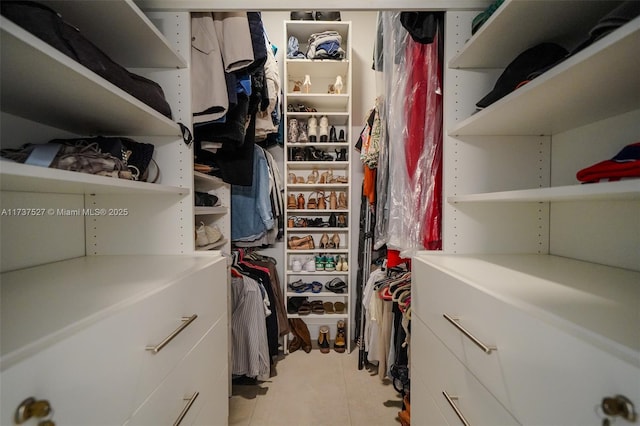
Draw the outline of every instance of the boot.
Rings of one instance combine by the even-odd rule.
[[[336,193],[335,191],[331,191],[329,198],[329,205],[331,210],[333,210],[337,209],[338,206]]]
[[[327,142],[328,140],[329,126],[328,117],[326,116],[322,116],[320,120],[319,129],[320,142]]]
[[[306,324],[302,319],[298,318],[290,318],[289,321],[290,328],[293,334],[298,337],[301,342],[301,348],[307,353],[311,352],[312,347],[310,333]]]
[[[308,119],[307,126],[307,130],[308,138],[309,142],[317,142],[318,130],[318,123],[317,118],[316,118],[312,116]]]
[[[338,140],[341,142],[347,141],[345,139],[345,132],[344,130],[340,130],[339,135],[339,136]]]
[[[336,213],[331,213],[331,214],[328,221],[329,225],[329,227],[337,227],[337,218],[335,214]]]
[[[298,123],[298,142],[308,142],[307,123],[301,122]]]
[[[318,345],[320,349],[321,352],[326,354],[330,352],[329,334],[329,330],[328,326],[321,326],[319,332],[318,341]]]
[[[340,150],[335,150],[336,154],[336,161],[347,161],[346,152],[348,151],[344,148]]]
[[[297,208],[300,209],[304,209],[305,207],[305,199],[303,194],[301,192],[298,196],[297,201]]]
[[[298,141],[298,123],[297,119],[293,118],[292,117],[289,121],[288,131],[287,138],[288,143],[297,143]]]
[[[337,330],[336,337],[334,343],[334,350],[339,353],[344,353],[346,349],[346,333],[345,324],[344,320],[339,320],[337,323]]]
[[[341,191],[338,197],[338,208],[341,209],[347,209],[347,202],[346,193]]]
[[[339,141],[337,139],[335,126],[331,126],[329,134],[329,142],[335,142]]]

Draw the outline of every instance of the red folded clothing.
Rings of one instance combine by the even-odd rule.
[[[586,183],[598,182],[602,180],[615,181],[625,178],[636,177],[640,177],[640,141],[626,146],[615,156],[612,159],[600,162],[578,171],[576,176],[579,181]]]

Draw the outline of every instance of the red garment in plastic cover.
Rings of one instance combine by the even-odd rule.
[[[442,248],[441,229],[442,155],[442,79],[438,53],[438,33],[432,44],[420,44],[408,37],[406,50],[408,75],[406,112],[407,120],[407,138],[405,142],[405,157],[408,175],[414,194],[415,207],[414,211],[416,222],[420,222],[418,240],[426,250],[437,250]]]

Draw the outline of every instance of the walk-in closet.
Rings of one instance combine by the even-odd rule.
[[[640,0],[383,0],[340,2],[229,0],[14,0],[0,2],[0,425],[149,425],[254,426],[634,425],[640,421]]]

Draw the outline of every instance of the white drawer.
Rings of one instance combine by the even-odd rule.
[[[133,406],[137,407],[167,375],[215,322],[222,318],[226,321],[226,296],[227,286],[220,284],[214,286],[214,278],[224,276],[227,267],[222,261],[185,278],[183,283],[171,287],[144,301],[144,307],[141,307],[139,322],[135,325],[142,329],[137,349],[142,357],[141,371]],[[157,353],[144,348],[156,346],[186,323],[182,320],[197,314],[197,318],[184,328]]]
[[[545,425],[552,424],[575,425],[600,424],[602,419],[596,414],[596,408],[604,397],[620,394],[627,396],[637,405],[640,401],[640,369],[530,314],[525,310],[496,298],[453,277],[420,262],[413,263],[421,282],[415,286],[416,296],[412,298],[412,310],[455,355],[520,422],[529,425]],[[461,324],[481,340],[498,348],[487,355],[442,316],[445,312],[459,317]],[[416,339],[415,331],[412,335],[412,344]]]
[[[417,379],[425,383],[442,414],[449,425],[458,425],[463,424],[452,407],[445,398],[444,393],[456,398],[455,404],[466,419],[472,425],[504,426],[520,424],[476,378],[444,345],[421,320],[412,317],[412,338],[411,342],[412,360],[412,382]],[[421,418],[414,419],[413,411],[416,404],[412,404],[412,423],[419,424],[428,424]],[[421,396],[412,394],[412,401],[422,401]]]
[[[496,330],[489,318],[497,314],[498,304],[496,300],[442,272],[428,266],[421,262],[415,262],[415,276],[420,278],[412,287],[412,313],[422,320],[463,364],[467,366],[479,379],[508,409],[512,409],[509,392],[506,386],[502,363],[505,342],[501,341],[497,351],[485,352],[470,340],[442,315],[447,314],[458,319],[458,323],[464,327],[487,346],[497,345]]]
[[[425,426],[448,426],[449,424],[445,419],[437,405],[432,395],[424,381],[424,377],[412,373],[411,382],[411,399],[416,402],[411,404],[411,418],[414,424]]]
[[[214,289],[214,277],[220,277],[226,270],[225,261],[220,261],[124,308],[63,340],[2,371],[1,389],[2,393],[0,424],[12,424],[13,412],[23,399],[30,397],[49,400],[55,412],[54,420],[59,424],[92,426],[122,424],[170,372],[220,316],[226,321],[226,285]],[[158,343],[180,325],[180,317],[195,314],[199,317],[156,355],[144,349],[147,345]],[[218,359],[227,360],[226,352]]]
[[[196,345],[171,373],[151,394],[147,400],[139,407],[125,424],[129,426],[145,425],[152,426],[174,424],[188,404],[189,399],[197,396],[186,412],[180,424],[182,425],[205,424],[213,426],[226,425],[228,421],[227,397],[226,393],[228,376],[226,363],[214,360],[226,360],[227,348],[222,342],[226,342],[226,322],[219,322],[207,332],[206,336]],[[221,408],[221,411],[211,412],[211,408]]]

